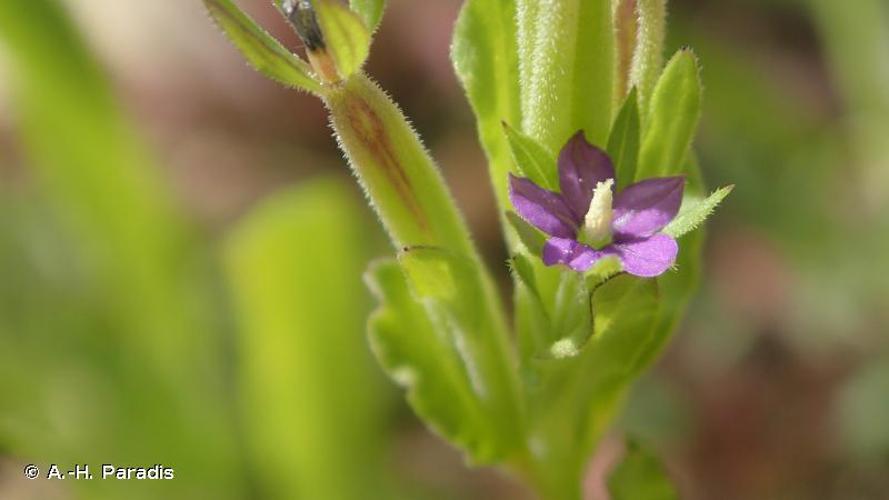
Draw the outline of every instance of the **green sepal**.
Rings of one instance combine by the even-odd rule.
[[[555,155],[532,138],[515,129],[503,121],[503,129],[509,143],[511,154],[518,172],[531,180],[536,184],[552,191],[558,191],[557,165]]]
[[[678,214],[663,230],[664,233],[675,238],[678,238],[692,231],[698,227],[711,215],[714,210],[734,189],[734,185],[729,185],[716,190],[711,195],[706,198],[702,198],[691,193],[684,197],[682,205]]]
[[[540,231],[529,224],[514,212],[508,211],[506,215],[507,220],[514,229],[520,240],[530,253],[539,257],[542,253],[543,248],[546,242],[546,236]]]

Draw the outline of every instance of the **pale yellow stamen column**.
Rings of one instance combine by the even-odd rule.
[[[614,183],[614,179],[608,179],[605,181],[597,183],[587,212],[584,219],[584,224],[580,232],[580,236],[583,242],[594,247],[599,247],[610,242],[611,236],[611,227],[613,216],[612,204],[613,200],[612,188]]]

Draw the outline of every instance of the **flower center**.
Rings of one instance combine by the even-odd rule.
[[[595,248],[600,248],[610,243],[612,235],[611,230],[613,215],[612,205],[613,199],[612,189],[615,179],[607,179],[606,181],[598,182],[594,190],[590,205],[585,217],[583,226],[580,230],[579,238],[581,242]]]

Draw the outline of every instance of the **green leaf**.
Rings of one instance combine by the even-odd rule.
[[[501,212],[509,207],[507,180],[507,173],[511,170],[512,160],[507,140],[503,133],[501,122],[521,123],[518,77],[519,63],[516,43],[515,0],[467,0],[464,4],[455,27],[451,55],[456,73],[464,88],[477,120],[478,133],[489,163],[489,174]]]
[[[642,116],[647,120],[649,110],[648,105],[663,65],[663,48],[666,31],[666,0],[636,0],[637,21],[636,34],[636,43],[630,70],[629,85],[638,89],[640,107],[643,111]]]
[[[386,3],[385,0],[350,0],[350,6],[353,11],[359,14],[368,30],[372,32],[376,30],[382,18]]]
[[[321,86],[314,78],[310,66],[291,52],[259,26],[230,0],[203,0],[205,6],[214,20],[251,65],[258,71],[266,76],[287,86],[317,93],[321,90]]]
[[[594,144],[604,144],[612,121],[613,79],[615,63],[611,5],[611,0],[570,0],[542,3],[537,0],[518,0],[519,45],[522,56],[521,80],[523,131],[552,151],[558,151],[575,131],[583,130]]]
[[[371,39],[369,29],[358,15],[344,5],[335,0],[317,0],[313,3],[316,7],[318,22],[323,34],[326,47],[334,58],[338,74],[344,79],[359,71],[367,58]]]
[[[439,326],[431,321],[425,308],[412,295],[401,268],[395,261],[387,260],[375,263],[366,275],[366,280],[381,305],[369,319],[369,335],[372,348],[378,360],[391,378],[407,389],[409,402],[416,413],[434,430],[453,443],[464,449],[478,462],[489,461],[499,454],[499,444],[492,442],[487,428],[489,424],[482,402],[473,387],[471,377],[456,348]]]
[[[636,179],[671,175],[681,172],[700,119],[701,107],[701,88],[697,58],[688,48],[677,52],[668,64],[658,82],[653,94],[640,153]]]
[[[342,292],[360,288],[365,231],[355,214],[351,193],[334,180],[316,181],[270,197],[238,223],[225,245],[225,263],[238,321],[238,370],[247,443],[260,485],[273,498],[328,498],[351,499],[387,497],[380,480],[385,427],[384,419],[386,394],[364,343],[363,313],[370,306],[361,294]],[[305,245],[306,235],[311,235],[313,244]]]
[[[636,172],[640,138],[640,126],[639,109],[637,101],[637,90],[633,89],[625,101],[611,130],[608,142],[607,152],[611,158],[616,170],[617,188],[621,189],[633,182]]]
[[[675,238],[678,238],[695,229],[703,223],[720,203],[729,195],[734,188],[733,184],[718,189],[705,199],[692,195],[687,195],[683,201],[682,207],[679,212],[676,218],[672,221],[664,228],[663,232]]]
[[[475,269],[472,262],[468,259],[439,248],[429,247],[409,247],[398,256],[412,294],[425,305],[439,330],[439,334],[447,339],[469,377],[473,391],[481,402],[485,413],[486,434],[490,447],[485,454],[479,453],[474,459],[482,463],[504,458],[522,446],[522,415],[518,400],[515,360],[505,332],[505,326],[498,321],[500,316],[488,310],[489,304],[484,299],[487,292],[475,277]]]
[[[679,496],[659,459],[653,454],[643,449],[634,442],[628,442],[626,455],[608,479],[608,487],[612,500],[678,500]]]
[[[537,184],[551,190],[558,191],[557,165],[555,156],[533,139],[514,129],[504,121],[503,128],[508,140],[513,159],[519,173],[533,181]]]

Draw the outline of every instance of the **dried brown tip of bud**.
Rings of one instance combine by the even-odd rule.
[[[295,29],[297,33],[310,52],[314,52],[325,48],[325,43],[322,31],[318,23],[317,16],[311,1],[307,0],[284,0],[282,4],[282,9],[288,20]]]
[[[311,0],[283,0],[281,7],[288,20],[294,28],[306,47],[309,61],[321,79],[327,83],[336,83],[341,81],[335,62],[327,50],[322,29],[319,24],[316,12]]]

